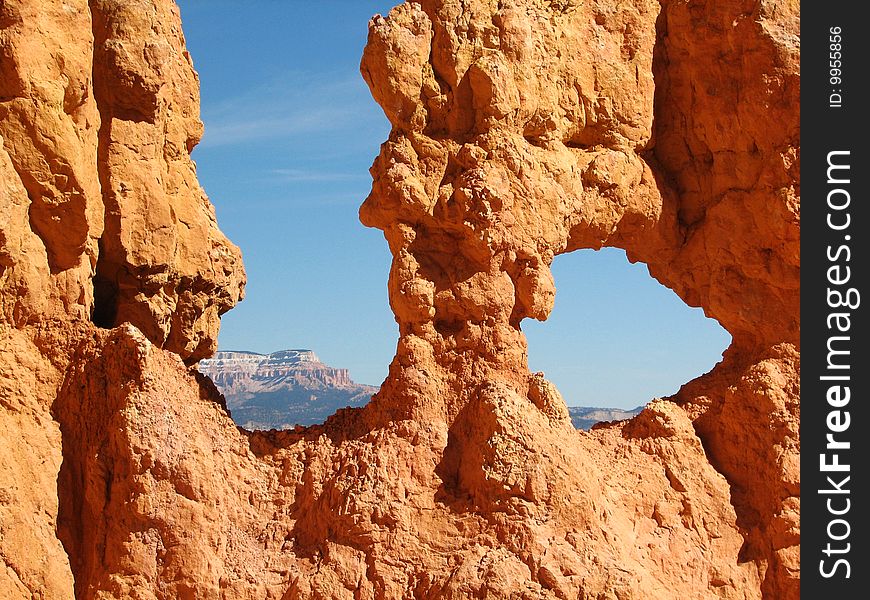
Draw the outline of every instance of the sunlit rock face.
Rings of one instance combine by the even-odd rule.
[[[709,374],[685,386],[672,402],[688,416],[712,466],[728,480],[744,547],[735,563],[754,561],[764,594],[771,598],[797,597],[799,522],[799,376],[799,14],[796,2],[599,2],[519,3],[423,1],[405,4],[372,23],[361,71],[394,128],[373,166],[374,186],[360,213],[364,223],[383,230],[393,255],[389,296],[402,334],[390,376],[377,400],[394,416],[439,415],[452,425],[446,454],[466,457],[457,467],[461,489],[474,495],[473,473],[492,482],[491,463],[505,460],[496,452],[469,459],[487,436],[465,422],[496,382],[527,400],[545,414],[563,416],[561,400],[548,384],[526,370],[525,340],[518,326],[523,318],[547,319],[556,289],[549,267],[555,255],[581,248],[620,247],[690,305],[717,319],[734,337],[723,362]]]
[[[84,551],[82,532],[94,521],[119,516],[88,511],[86,496],[93,480],[59,478],[61,467],[92,450],[109,461],[114,454],[108,447],[85,448],[79,426],[95,431],[115,410],[106,396],[94,396],[92,405],[61,408],[78,349],[101,335],[96,329],[131,322],[157,347],[190,363],[215,351],[220,315],[240,300],[245,279],[240,253],[217,228],[214,212],[198,183],[190,153],[200,136],[198,80],[184,46],[177,7],[171,2],[104,0],[5,0],[0,3],[0,454],[0,598],[71,598],[74,578],[96,549]],[[127,371],[119,367],[116,382],[122,389],[134,385],[121,377]],[[77,497],[71,518],[63,498]],[[72,553],[71,539],[82,540]]]
[[[198,79],[184,45],[177,7],[171,2],[123,2],[119,0],[56,2],[9,0],[0,9],[3,78],[0,82],[0,163],[3,175],[3,203],[0,266],[4,285],[0,300],[3,321],[18,327],[47,318],[89,320],[105,328],[131,321],[158,345],[192,362],[215,352],[220,316],[240,299],[245,280],[240,253],[217,228],[214,210],[198,183],[190,153],[201,137]]]
[[[5,461],[0,462],[0,596],[14,598],[455,598],[791,599],[798,597],[799,490],[798,151],[799,39],[797,2],[516,1],[450,0],[407,3],[372,21],[361,72],[394,128],[373,165],[373,191],[360,210],[364,224],[382,229],[393,256],[388,286],[401,337],[387,379],[369,406],[340,411],[323,425],[287,432],[241,432],[227,415],[212,383],[189,366],[214,352],[219,315],[240,299],[244,278],[238,250],[219,233],[188,156],[199,137],[197,80],[184,45],[177,9],[170,0],[7,1],[0,6],[0,442]],[[547,319],[557,289],[549,268],[555,254],[605,245],[619,247],[692,306],[701,306],[732,334],[734,342],[717,368],[624,422],[577,433],[556,387],[528,369],[522,319]]]

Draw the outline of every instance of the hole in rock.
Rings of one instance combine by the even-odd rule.
[[[117,302],[118,288],[113,282],[97,274],[93,279],[94,293],[94,305],[92,318],[92,322],[98,327],[108,329],[114,327],[117,313]]]
[[[94,305],[91,320],[97,327],[109,329],[114,327],[117,315],[119,290],[115,279],[108,273],[109,269],[106,262],[102,238],[99,242],[99,255],[93,280]]]
[[[707,318],[701,309],[688,307],[675,293],[652,278],[643,263],[630,264],[623,250],[606,248],[599,251],[583,250],[556,257],[552,269],[557,290],[554,309],[546,323],[525,319],[522,326],[528,341],[530,370],[543,372],[558,388],[569,407],[575,426],[586,429],[596,422],[628,418],[654,398],[672,395],[685,383],[710,369],[718,362],[731,340],[730,334],[713,319]]]
[[[219,227],[242,251],[248,278],[245,300],[222,317],[218,356],[199,364],[200,371],[210,376],[225,396],[235,422],[248,429],[284,428],[320,423],[339,408],[364,405],[385,377],[396,348],[397,328],[387,299],[387,281],[391,257],[381,232],[363,227],[357,213],[372,184],[368,170],[390,127],[358,71],[370,16],[388,12],[394,1],[338,3],[259,3],[255,10],[240,11],[235,3],[179,0],[187,45],[200,77],[204,137],[194,151],[198,178],[216,207]]]

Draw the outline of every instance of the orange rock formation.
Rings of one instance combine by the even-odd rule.
[[[368,598],[797,599],[799,562],[799,143],[798,3],[790,1],[561,1],[427,0],[402,5],[372,22],[361,71],[394,127],[373,167],[373,191],[360,210],[363,223],[382,229],[394,255],[388,288],[401,335],[387,381],[367,408],[340,412],[323,426],[283,433],[240,432],[222,409],[215,387],[189,366],[214,351],[219,315],[240,299],[244,278],[239,252],[221,235],[188,155],[200,136],[197,81],[184,45],[178,12],[170,0],[4,0],[0,10],[0,598]],[[692,306],[701,306],[731,332],[734,341],[719,366],[628,422],[575,432],[558,391],[539,374],[528,373],[522,319],[547,319],[556,288],[548,267],[556,254],[606,245],[620,247]]]

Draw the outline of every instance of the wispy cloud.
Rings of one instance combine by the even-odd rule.
[[[324,109],[320,109],[302,114],[278,114],[256,117],[240,118],[233,120],[210,122],[206,120],[206,128],[202,144],[206,147],[221,146],[270,138],[311,133],[324,130],[346,117],[343,111]]]
[[[320,171],[299,169],[272,169],[271,174],[281,181],[286,182],[329,182],[370,180],[370,176],[366,172],[360,173],[324,172]]]
[[[312,208],[328,206],[336,206],[349,208],[351,212],[345,212],[346,215],[353,215],[366,197],[368,193],[325,193],[319,192],[314,194],[254,195],[246,197],[244,204],[232,203],[218,207],[219,217],[225,218],[229,216],[236,218],[241,217],[255,221],[264,218],[263,215],[269,215],[272,219],[276,215],[281,215],[278,221],[286,217],[288,207],[306,211]],[[259,213],[252,216],[252,209],[256,209]]]
[[[303,72],[291,72],[214,104],[202,107],[205,132],[201,147],[224,146],[275,138],[330,132],[359,125],[360,120],[376,119],[380,116],[359,74],[336,73],[320,75]]]

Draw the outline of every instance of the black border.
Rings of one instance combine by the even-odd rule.
[[[866,468],[870,430],[868,381],[870,339],[864,305],[870,302],[865,283],[870,257],[868,247],[868,197],[867,121],[870,110],[865,82],[870,56],[868,50],[869,24],[862,19],[864,2],[829,2],[801,3],[801,174],[803,193],[801,248],[801,342],[802,362],[801,391],[801,595],[805,598],[822,598],[821,593],[836,600],[870,599],[867,516],[870,474]],[[843,474],[820,472],[820,454],[826,453],[827,417],[831,410],[849,411],[850,425],[845,432],[836,434],[836,439],[850,442],[850,448],[839,452],[839,461],[850,464],[848,494],[827,494],[818,492],[831,487],[825,478],[829,475],[841,483]],[[838,409],[829,405],[825,394],[834,382],[819,379],[828,373],[828,337],[834,335],[849,335],[849,342],[839,341],[840,349],[848,349],[851,368],[838,373],[850,375],[851,402]],[[847,495],[851,502],[849,512],[841,517],[849,522],[849,536],[841,542],[830,541],[834,548],[850,544],[848,553],[827,557],[823,552],[828,541],[827,525],[835,517],[828,512],[826,500],[834,497],[834,509],[844,507]],[[845,231],[834,231],[827,225],[828,193],[835,188],[848,189],[851,226]],[[849,151],[849,184],[832,184],[827,181],[828,154],[833,151]],[[827,302],[828,288],[844,290],[854,286],[862,295],[857,309],[832,309]],[[842,83],[830,83],[832,27],[841,27]],[[842,310],[850,311],[851,327],[849,333],[830,332],[827,321],[828,314]],[[852,280],[837,287],[828,281],[828,269],[835,264],[841,265],[840,276],[849,265]],[[848,560],[850,577],[841,563],[831,578],[823,577],[820,570],[822,558],[829,573],[837,558]],[[846,262],[846,251],[841,252],[837,261],[828,260],[828,246],[834,255],[843,244],[850,246],[851,260]],[[841,107],[833,107],[829,96],[838,90],[842,97]],[[835,536],[846,532],[846,526],[838,522],[833,529]],[[835,193],[835,201],[846,198],[840,193]],[[838,155],[835,160],[845,162],[844,155]]]

